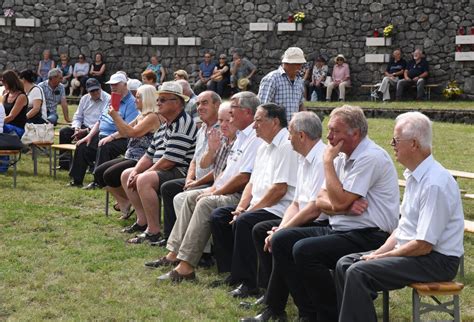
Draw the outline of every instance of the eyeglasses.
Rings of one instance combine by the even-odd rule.
[[[173,98],[169,99],[163,98],[159,98],[158,97],[157,102],[163,104],[167,102],[168,101],[176,101],[179,99]]]
[[[390,145],[392,146],[396,146],[402,141],[409,141],[413,139],[402,139],[394,137],[393,137],[391,141],[390,140]]]

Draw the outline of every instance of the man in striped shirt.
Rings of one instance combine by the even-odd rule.
[[[136,244],[145,241],[156,242],[162,239],[160,224],[160,202],[158,194],[160,188],[163,183],[173,179],[186,177],[187,171],[194,154],[197,129],[192,119],[184,110],[185,101],[189,98],[183,94],[181,86],[175,82],[164,82],[157,94],[157,102],[160,115],[167,121],[163,123],[155,134],[153,140],[144,156],[139,161],[135,167],[125,170],[121,177],[122,185],[137,214],[137,221],[131,226],[122,231],[129,233],[144,232],[127,241]]]

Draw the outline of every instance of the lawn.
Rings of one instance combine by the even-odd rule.
[[[239,300],[233,299],[226,294],[229,289],[222,287],[214,289],[207,285],[217,277],[215,268],[198,270],[198,281],[194,283],[187,282],[177,285],[156,282],[156,277],[168,269],[149,270],[142,264],[165,254],[164,249],[151,247],[147,245],[128,245],[123,241],[129,236],[120,232],[122,227],[131,223],[118,220],[118,214],[114,212],[108,217],[104,216],[104,190],[86,191],[66,187],[68,173],[60,172],[56,181],[49,177],[46,158],[40,158],[38,177],[33,177],[33,167],[30,155],[23,155],[19,165],[18,188],[12,189],[11,171],[6,175],[0,175],[0,233],[1,237],[0,250],[0,320],[22,321],[27,320],[160,320],[166,321],[187,320],[208,320],[235,321],[240,317],[254,315],[259,309],[249,310],[238,308]],[[448,168],[474,172],[474,127],[470,125],[434,123],[434,156]],[[462,320],[474,321],[474,294],[472,287],[474,280],[474,236],[465,236],[465,251],[466,277],[456,279],[467,284],[461,296]],[[411,294],[409,288],[390,293],[391,320],[411,320]],[[393,155],[388,143],[392,136],[393,120],[371,119],[369,123],[369,136]],[[474,220],[474,201],[464,201],[465,217]],[[459,180],[460,187],[474,194],[474,182]],[[291,303],[287,308],[291,318],[297,318],[295,307]],[[447,319],[446,315],[438,314],[429,317]],[[381,303],[379,298],[376,302],[380,312]],[[402,169],[397,165],[400,177]],[[88,175],[85,182],[92,178]]]
[[[411,109],[415,110],[422,109],[435,109],[458,110],[474,110],[474,101],[411,101],[397,102],[397,101],[385,103],[379,101],[375,102],[369,101],[348,101],[347,104],[359,106],[366,108],[400,109]],[[339,102],[306,102],[305,105],[309,107],[336,107],[342,104]]]

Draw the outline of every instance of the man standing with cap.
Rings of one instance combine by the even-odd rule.
[[[102,91],[99,81],[94,78],[89,78],[86,83],[86,89],[88,94],[81,97],[78,107],[73,117],[72,125],[60,129],[59,136],[59,144],[70,144],[74,140],[79,140],[87,135],[98,120],[102,112],[108,104],[110,100],[110,95],[104,91]],[[70,154],[60,158],[59,163],[60,169],[69,170],[69,165],[71,157]]]
[[[305,109],[303,104],[304,100],[304,80],[298,73],[302,66],[306,61],[303,51],[297,47],[290,47],[285,52],[282,58],[282,65],[277,69],[267,74],[261,81],[258,96],[262,104],[272,102],[278,105],[285,107],[288,121],[290,121],[292,114]]]
[[[82,186],[83,180],[88,166],[93,164],[95,159],[95,167],[117,157],[121,154],[125,153],[127,145],[127,139],[121,137],[118,132],[114,121],[108,113],[108,104],[106,104],[98,120],[87,135],[76,143],[77,148],[74,157],[72,166],[69,174],[72,179],[69,186]],[[120,94],[121,98],[119,109],[119,113],[126,123],[129,123],[138,116],[138,110],[136,109],[135,100],[127,88],[127,80],[126,76],[120,73],[112,74],[110,80],[105,84],[110,84],[112,92]],[[95,180],[85,188],[89,189],[94,189],[97,185]]]

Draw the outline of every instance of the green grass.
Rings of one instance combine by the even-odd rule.
[[[416,109],[435,109],[458,110],[474,110],[474,101],[423,101],[421,102],[415,101],[395,102],[383,103],[379,101],[378,102],[366,101],[349,101],[345,103],[351,105],[360,106],[364,108],[372,108],[395,109],[409,109],[407,110]],[[305,105],[309,107],[334,107],[341,106],[341,102],[306,102]]]
[[[142,264],[165,254],[164,250],[143,245],[128,245],[124,242],[128,235],[121,233],[121,228],[132,221],[124,222],[117,219],[118,214],[113,211],[110,217],[104,217],[104,191],[86,191],[65,187],[68,180],[66,172],[60,172],[56,181],[48,176],[47,158],[41,157],[39,165],[39,175],[34,178],[31,155],[23,155],[19,165],[18,188],[12,189],[11,169],[6,175],[0,175],[0,320],[22,321],[27,320],[161,320],[165,321],[188,320],[206,320],[235,321],[238,317],[253,316],[259,309],[245,310],[238,307],[239,301],[228,297],[226,288],[211,289],[206,285],[217,277],[215,268],[208,270],[198,269],[198,282],[175,285],[168,283],[157,284],[156,277],[168,269],[148,270]],[[474,126],[470,125],[434,123],[434,156],[448,168],[474,172],[473,150]],[[466,286],[461,296],[462,320],[474,321],[474,294],[472,287],[474,280],[474,236],[465,236],[465,251],[466,278],[457,280],[464,282]],[[411,320],[411,291],[407,288],[390,293],[391,318],[395,321]],[[388,144],[392,136],[393,120],[371,119],[368,124],[370,137],[393,154]],[[466,218],[474,219],[474,201],[463,201]],[[459,180],[460,187],[474,193],[474,183],[467,180]],[[291,303],[287,308],[291,318],[296,318],[297,312]],[[447,319],[446,315],[436,314],[429,317]],[[380,312],[380,298],[376,303]],[[400,176],[402,168],[397,165]],[[85,182],[92,179],[89,174]]]

